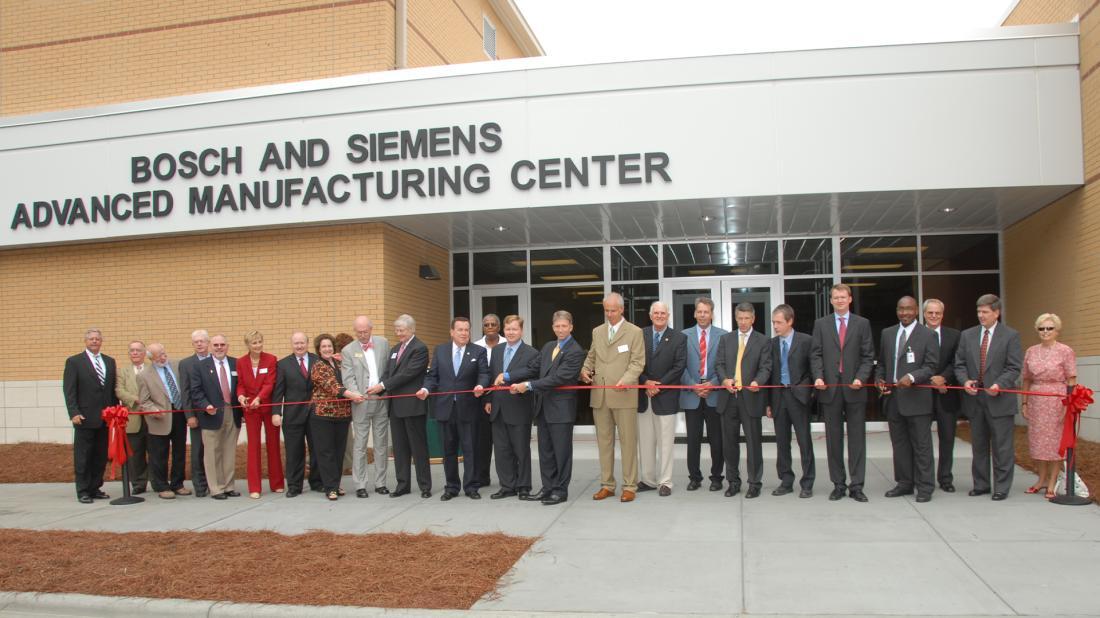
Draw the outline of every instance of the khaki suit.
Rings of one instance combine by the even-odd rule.
[[[636,491],[638,478],[637,453],[637,416],[638,394],[636,388],[621,391],[599,388],[591,392],[591,403],[596,427],[601,471],[601,487],[615,491],[614,464],[615,432],[617,426],[622,460],[623,490]],[[624,319],[619,324],[613,338],[608,340],[609,325],[605,322],[593,330],[592,344],[582,367],[592,375],[593,386],[612,386],[620,382],[625,385],[636,385],[645,365],[645,345],[642,330]]]
[[[136,490],[144,490],[148,482],[148,433],[145,415],[132,415],[127,420],[126,431],[133,453],[128,459],[126,464],[128,468],[132,488]],[[120,404],[132,410],[140,409],[140,397],[137,376],[131,363],[118,368],[115,384],[115,392]],[[142,367],[142,372],[153,365],[146,360]]]
[[[135,411],[140,404],[140,399],[136,373],[134,373],[133,364],[120,367],[116,378],[115,393],[121,404]],[[131,434],[139,432],[142,427],[142,416],[130,416],[127,423],[126,432]],[[152,365],[148,362],[143,362],[142,372]]]
[[[159,375],[155,365],[147,363],[145,369],[136,377],[139,393],[139,411],[172,410],[173,408],[170,398]],[[147,422],[149,435],[157,436],[168,436],[172,429],[172,413],[157,414],[143,415]],[[174,364],[170,362],[169,365],[174,375],[178,376],[178,372]]]
[[[155,492],[162,492],[168,490],[174,491],[182,488],[184,484],[184,476],[186,440],[187,433],[185,421],[181,413],[163,413],[159,414],[142,415],[148,426],[148,465],[151,484]],[[147,362],[145,369],[136,378],[139,395],[139,411],[170,410],[176,409],[155,365]],[[168,366],[179,388],[179,374],[176,365],[169,360]],[[171,475],[169,478],[169,453],[171,453]],[[182,406],[182,392],[179,399]]]

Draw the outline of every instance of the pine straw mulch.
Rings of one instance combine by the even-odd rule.
[[[1079,438],[1075,452],[1076,460],[1076,473],[1080,475],[1089,489],[1090,499],[1095,503],[1100,504],[1100,458],[1100,443],[1084,440]],[[1028,449],[1027,428],[1023,426],[1015,426],[1014,443],[1017,466],[1018,465],[1032,472],[1037,472],[1037,468],[1030,456]],[[970,441],[970,428],[968,422],[961,422],[957,428],[957,437],[966,441]]]
[[[64,444],[24,442],[15,444],[0,444],[0,483],[65,483],[73,481],[73,465],[72,444]],[[236,458],[236,479],[247,479],[247,444],[238,444]],[[190,444],[188,444],[186,456],[185,475],[186,479],[191,479]],[[261,454],[262,470],[262,478],[267,478],[266,445]],[[368,447],[368,462],[373,462],[373,451]],[[306,477],[309,474],[307,450]],[[121,480],[121,469],[116,476],[116,480]],[[281,451],[285,458],[285,447]],[[350,474],[351,470],[345,470],[345,474]]]
[[[407,608],[468,609],[484,595],[495,593],[498,581],[537,539],[495,533],[444,536],[427,533],[350,535],[318,532],[289,536],[271,532],[145,532],[115,533],[0,529],[0,542],[6,557],[0,564],[0,590],[230,601],[234,602]],[[202,571],[206,584],[191,577],[181,577],[181,568]],[[87,568],[90,555],[101,568]],[[55,551],[59,547],[79,548],[79,551]]]

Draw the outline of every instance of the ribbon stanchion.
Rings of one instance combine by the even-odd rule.
[[[1066,505],[1084,505],[1092,503],[1089,499],[1075,494],[1076,479],[1075,462],[1075,452],[1078,426],[1081,414],[1093,401],[1093,390],[1078,384],[1072,390],[1062,401],[1066,408],[1063,433],[1059,446],[1059,454],[1064,457],[1066,462],[1065,483],[1065,492],[1054,497],[1050,501],[1057,504]]]
[[[102,418],[108,429],[108,456],[110,475],[108,480],[115,480],[117,467],[122,467],[123,496],[110,501],[110,505],[127,505],[141,503],[145,499],[131,495],[131,484],[129,476],[129,468],[126,464],[127,460],[134,454],[126,434],[125,429],[130,412],[126,406],[113,406],[102,410]]]

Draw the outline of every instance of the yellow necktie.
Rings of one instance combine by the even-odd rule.
[[[560,346],[554,346],[556,347],[552,350],[551,361],[555,360],[560,351]]]
[[[745,347],[745,334],[739,332],[739,344],[736,362],[735,376],[734,378],[735,386],[739,391],[742,386],[742,373],[741,368]]]

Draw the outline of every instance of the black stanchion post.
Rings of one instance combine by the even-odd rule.
[[[122,473],[123,495],[119,498],[110,501],[109,504],[114,505],[129,505],[144,502],[144,498],[131,495],[131,485],[129,475],[129,467],[126,463],[122,465]],[[126,436],[127,443],[130,439]]]
[[[1086,505],[1092,503],[1089,499],[1075,494],[1075,487],[1076,481],[1074,448],[1066,448],[1066,457],[1065,492],[1052,498],[1050,501],[1057,504],[1066,505]]]

